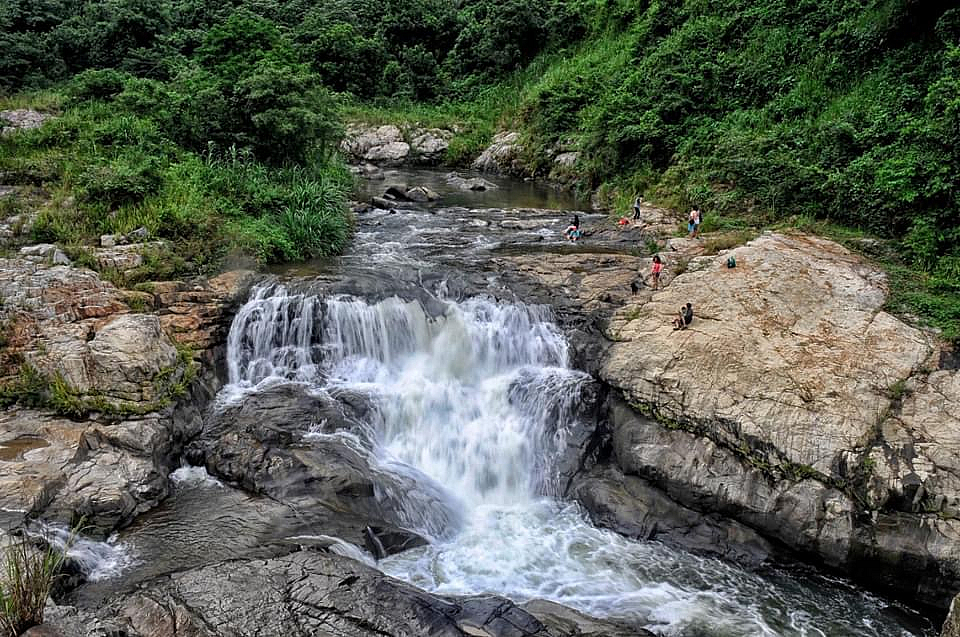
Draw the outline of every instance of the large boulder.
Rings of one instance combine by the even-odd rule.
[[[229,273],[201,285],[174,285],[168,295],[143,293],[142,304],[160,307],[163,315],[132,313],[127,303],[134,293],[117,289],[88,270],[46,265],[26,259],[0,259],[0,293],[4,300],[0,315],[6,329],[6,347],[3,352],[5,398],[40,407],[36,409],[14,408],[0,413],[0,460],[5,468],[0,479],[0,507],[21,517],[29,513],[68,524],[82,516],[88,528],[105,533],[128,524],[136,515],[157,505],[168,493],[168,472],[178,462],[184,441],[199,433],[202,410],[220,384],[211,364],[204,369],[176,348],[168,333],[179,326],[165,316],[197,317],[179,333],[201,348],[223,343],[232,306],[239,301],[250,281],[249,273]],[[193,355],[209,363],[215,362],[202,348]]]
[[[934,352],[933,339],[881,310],[886,299],[886,282],[881,273],[835,243],[811,237],[768,234],[732,252],[738,267],[724,268],[725,257],[706,258],[646,302],[625,308],[614,320],[609,333],[616,338],[601,375],[633,403],[650,407],[662,419],[708,428],[711,437],[735,448],[743,442],[758,441],[750,450],[775,467],[788,463],[828,476],[843,478],[837,472],[845,451],[865,447],[891,406],[890,387],[920,371]],[[689,329],[674,333],[669,322],[687,301],[693,304],[695,319]]]
[[[434,164],[441,162],[453,136],[453,131],[435,128],[407,127],[403,130],[395,125],[374,126],[361,124],[348,124],[344,139],[341,143],[341,150],[354,161],[361,163],[367,162],[378,165],[398,165],[407,163]]]
[[[507,174],[518,173],[523,171],[519,158],[523,148],[520,142],[520,137],[517,132],[509,131],[504,131],[495,135],[489,147],[482,152],[473,162],[472,167],[477,170]]]
[[[938,369],[941,349],[935,337],[884,312],[888,286],[884,274],[859,256],[828,240],[804,235],[767,234],[717,256],[675,257],[667,253],[662,289],[628,285],[649,268],[649,260],[610,254],[500,258],[505,280],[530,298],[551,303],[573,342],[578,361],[605,381],[611,396],[606,428],[588,443],[608,450],[595,465],[587,462],[568,492],[584,504],[595,521],[630,535],[655,537],[700,550],[710,545],[736,560],[763,556],[766,541],[843,570],[866,583],[945,608],[960,585],[960,494],[956,478],[960,448],[960,375],[954,369]],[[694,320],[687,330],[674,331],[669,322],[687,301],[694,306]],[[592,452],[585,446],[574,452],[586,458]],[[732,254],[737,267],[725,267]]]
[[[163,373],[172,376],[178,362],[178,352],[170,339],[162,330],[157,316],[144,314],[117,314],[93,332],[90,341],[81,341],[74,339],[50,339],[45,352],[30,355],[28,359],[41,369],[57,369],[67,383],[82,397],[104,398],[118,405],[134,405],[158,400],[168,388],[157,379]]]
[[[9,512],[40,514],[45,518],[66,524],[83,516],[87,532],[97,531],[108,532],[129,523],[136,515],[155,506],[168,494],[167,473],[176,456],[174,422],[185,427],[187,421],[153,414],[142,418],[111,423],[79,422],[35,410],[19,409],[0,413],[0,456],[4,469],[0,479],[0,508]]]
[[[307,510],[318,508],[349,513],[376,531],[383,550],[388,553],[421,543],[416,535],[444,536],[459,527],[461,513],[426,476],[400,475],[382,467],[372,452],[373,435],[363,417],[371,407],[362,396],[315,393],[302,385],[290,383],[277,385],[246,397],[243,401],[225,406],[208,418],[202,436],[191,445],[188,456],[194,463],[203,463],[211,474],[238,484],[248,491],[266,494],[276,500]]]

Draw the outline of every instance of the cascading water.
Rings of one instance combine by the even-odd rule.
[[[636,542],[589,525],[577,507],[555,499],[561,488],[552,462],[570,434],[589,423],[578,423],[577,409],[591,378],[569,367],[567,345],[545,308],[474,298],[458,303],[441,301],[442,313],[428,314],[420,303],[389,298],[373,304],[353,297],[318,298],[273,286],[259,289],[235,319],[229,342],[230,380],[234,387],[256,392],[258,384],[290,380],[312,383],[320,391],[348,390],[368,394],[376,406],[370,417],[379,469],[431,482],[463,510],[463,519],[442,529],[421,522],[434,518],[417,508],[430,507],[437,499],[396,498],[411,529],[433,538],[430,545],[388,557],[377,565],[387,573],[441,593],[497,593],[519,601],[544,597],[598,616],[614,618],[669,635],[753,636],[758,635],[915,635],[882,616],[883,602],[864,594],[817,584],[777,571],[760,575],[716,559],[699,557],[652,542]]]

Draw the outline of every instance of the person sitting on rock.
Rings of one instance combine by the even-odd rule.
[[[685,307],[680,308],[678,315],[672,322],[674,326],[674,331],[686,329],[692,321],[693,315],[692,304],[688,302]]]

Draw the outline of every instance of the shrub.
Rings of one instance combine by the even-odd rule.
[[[44,608],[51,589],[58,575],[65,558],[65,554],[49,546],[43,550],[39,550],[24,539],[10,545],[4,552],[0,584],[0,628],[5,633],[4,637],[16,637],[31,627],[42,623]]]
[[[89,69],[75,76],[68,86],[67,92],[70,103],[75,105],[94,100],[109,100],[117,96],[124,90],[125,83],[132,78],[129,74],[113,69]]]
[[[83,200],[92,203],[103,204],[112,209],[122,205],[136,203],[159,191],[162,181],[162,177],[155,160],[143,158],[135,153],[131,153],[104,165],[91,167],[80,176],[79,184],[83,191]]]

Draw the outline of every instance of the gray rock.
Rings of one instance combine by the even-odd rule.
[[[447,183],[462,190],[469,191],[478,191],[493,190],[499,188],[496,184],[480,177],[467,178],[455,172],[451,172],[446,175],[446,179]]]
[[[145,241],[150,237],[149,232],[146,228],[141,226],[136,229],[125,235],[125,240],[130,243],[137,242],[141,242]]]
[[[0,123],[7,124],[0,129],[0,135],[6,135],[11,134],[19,130],[26,130],[40,127],[46,121],[52,118],[51,114],[42,113],[32,109],[18,109],[14,110],[6,110],[0,111]]]
[[[554,164],[564,168],[570,168],[575,165],[579,158],[580,154],[579,152],[565,152],[557,155],[554,159]]]
[[[56,246],[52,244],[35,244],[37,245],[25,246],[20,249],[20,254],[26,257],[30,257],[51,258],[56,250]]]
[[[407,163],[419,163],[434,164],[442,159],[449,145],[449,140],[454,135],[451,131],[440,129],[427,129],[416,127],[401,129],[395,125],[373,126],[358,124],[348,124],[344,139],[341,144],[341,151],[355,161],[389,165],[395,165]],[[376,179],[382,178],[378,171],[361,169],[361,174]]]
[[[473,162],[472,167],[478,170],[489,172],[509,173],[515,172],[517,159],[523,148],[519,143],[519,134],[511,131],[504,131],[495,136],[490,146],[482,152],[480,156]]]
[[[701,553],[713,554],[749,566],[756,566],[775,554],[773,547],[754,530],[733,520],[714,514],[706,515],[681,505],[645,480],[636,476],[624,475],[615,467],[599,467],[576,478],[568,494],[585,507],[594,523],[632,538],[655,540]]]
[[[391,164],[399,163],[409,155],[410,150],[410,146],[407,142],[398,141],[388,143],[370,148],[364,155],[364,159],[373,162],[381,162]]]
[[[72,261],[69,258],[62,250],[56,249],[53,254],[51,258],[53,265],[65,265],[67,266],[72,265]]]
[[[440,199],[440,195],[428,187],[422,186],[418,186],[410,188],[406,191],[405,196],[410,200],[416,202],[430,202]]]
[[[567,637],[641,637],[646,636],[653,637],[653,634],[645,630],[627,627],[615,623],[594,618],[562,605],[547,600],[535,599],[520,605],[523,609],[533,615],[547,627],[552,635]]]
[[[118,242],[117,235],[107,234],[105,235],[101,235],[99,243],[102,248],[112,248],[116,246]]]
[[[951,601],[948,614],[942,627],[941,637],[960,637],[960,601],[960,594]]]
[[[280,637],[294,634],[339,635],[354,637],[407,637],[418,635],[453,637],[480,635],[491,637],[574,637],[569,630],[554,632],[530,613],[503,598],[488,596],[458,598],[432,595],[391,578],[349,558],[308,550],[272,559],[232,561],[169,576],[113,600],[99,612],[100,619],[126,625],[131,637],[182,635],[212,637],[255,634],[264,637]],[[570,615],[551,608],[550,612],[570,623]],[[576,620],[589,626],[587,618]]]
[[[239,484],[246,490],[261,493],[304,510],[320,507],[336,511],[349,512],[369,526],[399,533],[404,529],[439,537],[459,527],[462,514],[425,475],[416,480],[380,469],[370,450],[372,434],[360,417],[369,406],[355,396],[312,395],[301,385],[283,384],[252,396],[239,405],[231,405],[208,418],[203,436],[192,444],[188,453],[193,463],[204,463],[211,474]],[[402,539],[393,543],[399,548],[411,545]]]

